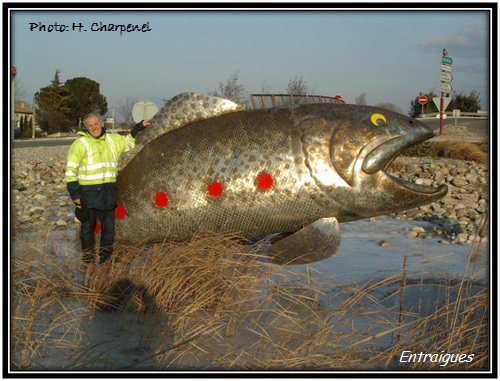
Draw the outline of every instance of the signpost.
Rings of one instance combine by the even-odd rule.
[[[453,78],[451,74],[447,72],[441,72],[440,78],[441,82],[447,83],[451,83],[451,82]]]
[[[418,100],[421,105],[425,105],[428,101],[428,99],[425,95],[421,95],[419,98],[419,100]]]
[[[442,56],[442,64],[449,65],[451,66],[453,63],[453,61],[451,57],[446,56]]]
[[[421,95],[418,100],[419,102],[422,106],[422,116],[424,113],[424,105],[427,104],[428,100],[428,99],[425,95]]]
[[[453,71],[452,66],[443,64],[441,66],[441,72],[449,72],[451,73]]]
[[[441,104],[441,98],[439,97],[435,97],[432,99],[438,110],[440,113],[441,109],[446,110],[446,109],[451,101],[451,97],[444,97],[442,107]]]
[[[451,74],[452,70],[453,59],[450,57],[448,57],[448,53],[446,49],[443,49],[443,53],[441,61],[440,88],[441,94],[439,111],[440,119],[440,136],[443,132],[443,120],[444,112],[449,102],[447,102],[446,107],[444,104],[444,94],[447,93],[447,94],[451,93],[452,89],[451,83],[453,78]],[[452,98],[446,98],[451,99]]]
[[[442,82],[440,84],[440,91],[443,93],[451,93],[452,89],[452,87],[450,83],[446,83]]]
[[[11,133],[12,131],[11,139],[14,140],[16,126],[15,113],[15,95],[14,91],[15,87],[15,78],[17,74],[17,69],[14,65],[11,68],[11,98],[12,96],[11,103],[12,101],[11,108],[12,106],[11,115]]]
[[[453,116],[455,119],[455,125],[457,125],[457,118],[460,117],[460,109],[454,109],[453,112]]]
[[[150,119],[158,112],[158,108],[155,103],[147,100],[142,101],[138,102],[134,105],[132,112],[132,116],[136,124],[142,120]]]

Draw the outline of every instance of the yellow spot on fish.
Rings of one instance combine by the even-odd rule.
[[[371,121],[374,125],[379,126],[385,125],[387,121],[385,116],[379,113],[376,113],[371,116]]]

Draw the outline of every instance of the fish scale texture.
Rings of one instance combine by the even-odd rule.
[[[197,233],[231,232],[251,237],[272,232],[295,231],[323,216],[320,206],[311,197],[310,192],[303,186],[304,176],[298,176],[296,163],[304,163],[303,153],[292,149],[291,118],[291,109],[275,109],[232,113],[193,123],[165,134],[148,143],[128,164],[118,176],[119,202],[127,211],[125,218],[117,220],[117,240],[128,243],[142,243],[147,241],[178,240],[186,239]],[[272,185],[262,190],[258,185],[258,177],[264,174],[272,180]],[[168,198],[167,206],[157,206],[154,201],[158,192],[164,192]],[[223,192],[211,194],[207,187],[216,181]]]

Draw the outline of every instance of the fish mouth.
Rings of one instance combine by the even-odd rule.
[[[411,181],[407,181],[387,173],[387,169],[391,163],[395,160],[404,149],[422,142],[434,137],[433,131],[429,128],[416,128],[408,134],[392,137],[386,137],[373,149],[365,156],[361,168],[364,173],[371,175],[380,171],[384,174],[397,185],[415,194],[433,196],[438,199],[446,195],[448,188],[443,184],[438,187],[428,186],[417,184]]]
[[[444,197],[448,190],[447,185],[443,184],[438,187],[426,186],[414,183],[413,182],[404,180],[395,176],[391,175],[384,171],[382,172],[395,183],[408,190],[422,195],[436,196],[438,198]]]

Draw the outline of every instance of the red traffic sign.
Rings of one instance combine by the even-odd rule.
[[[418,98],[418,102],[422,105],[424,105],[428,102],[428,98],[424,95],[423,95]]]

